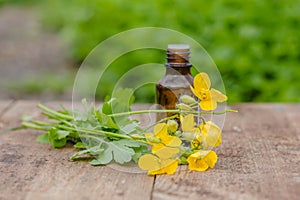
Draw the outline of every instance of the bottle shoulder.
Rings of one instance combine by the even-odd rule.
[[[164,87],[173,88],[183,88],[190,87],[190,85],[193,85],[193,78],[190,74],[184,75],[179,74],[177,75],[171,74],[167,74],[159,80],[157,84],[158,85],[160,85]]]

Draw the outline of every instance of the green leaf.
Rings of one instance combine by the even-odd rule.
[[[86,149],[79,151],[74,154],[73,155],[70,159],[73,160],[77,158],[82,155],[87,154],[91,154],[93,155],[98,154],[104,151],[105,150],[99,147],[101,146],[94,146],[94,147]]]
[[[139,158],[143,155],[147,153],[151,153],[150,149],[149,151],[147,147],[148,146],[139,146],[141,147],[133,148],[135,152],[136,153],[132,156],[132,160],[136,163],[138,162]]]
[[[112,152],[110,148],[107,149],[98,155],[96,159],[93,160],[89,163],[92,165],[105,165],[112,161],[113,155],[112,157]]]
[[[53,148],[58,148],[62,147],[66,145],[68,132],[60,130],[59,130],[56,128],[51,128],[48,133],[48,139],[50,143],[51,143]]]
[[[42,143],[50,143],[48,136],[48,133],[43,134],[39,135],[36,139],[37,142]]]
[[[121,140],[109,142],[108,142],[100,147],[104,146],[105,150],[96,155],[96,159],[90,162],[90,164],[95,165],[103,165],[107,164],[113,160],[118,163],[122,164],[128,162],[132,160],[132,157],[135,153],[133,147],[140,147],[142,144],[138,142],[130,140],[122,139]]]
[[[121,132],[126,134],[130,134],[137,130],[137,129],[139,126],[140,122],[135,120],[131,121],[129,121],[129,123],[124,126],[121,127]]]
[[[110,117],[103,113],[99,113],[101,112],[99,110],[95,110],[95,115],[99,122],[101,127],[113,129],[119,130],[119,128],[115,123],[112,118],[113,117]]]
[[[77,158],[78,156],[90,153],[88,149],[84,149],[86,150],[82,150],[77,152],[71,156],[70,160],[73,160]]]
[[[111,99],[110,96],[106,96],[104,102],[102,106],[102,113],[107,114],[107,115],[112,114],[112,102],[116,99],[114,98]]]
[[[69,131],[62,130],[58,130],[57,133],[57,139],[60,140],[65,138],[69,135]]]
[[[125,112],[130,111],[130,107],[131,105],[134,101],[133,90],[129,88],[118,88],[113,94],[112,98],[116,98],[115,99],[112,103],[112,113],[114,113]]]
[[[74,146],[74,148],[82,149],[86,149],[85,145],[80,141],[81,142],[78,142],[72,146]]]
[[[121,139],[122,140],[114,141],[115,144],[120,145],[126,146],[129,147],[137,147],[144,146],[146,145],[133,140]]]

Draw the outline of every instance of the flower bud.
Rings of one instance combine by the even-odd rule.
[[[182,156],[180,158],[180,164],[188,164],[186,157]]]
[[[174,120],[168,120],[167,125],[168,131],[172,133],[175,133],[177,131],[178,127],[178,123]]]
[[[181,136],[181,131],[177,130],[174,134],[174,136],[178,136],[177,137]]]
[[[147,137],[147,140],[152,143],[160,143],[160,139],[156,137],[152,136],[148,136],[150,137]]]
[[[145,137],[141,135],[136,134],[132,134],[131,137],[134,139],[144,139]]]
[[[176,105],[178,109],[186,111],[191,111],[192,109],[189,105],[182,103]]]
[[[180,97],[180,101],[186,104],[196,104],[197,102],[194,98],[188,95],[183,95]]]

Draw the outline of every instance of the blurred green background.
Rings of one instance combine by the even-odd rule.
[[[36,0],[17,0],[13,1],[5,0],[0,1],[0,5],[16,4],[20,6],[32,6],[36,11],[44,28],[59,35],[68,46],[68,57],[74,65],[79,66],[88,53],[100,42],[115,34],[132,28],[148,26],[161,27],[173,29],[188,35],[196,40],[207,50],[220,70],[226,88],[226,92],[229,97],[229,103],[242,102],[300,102],[300,0],[294,0],[277,1],[271,0],[222,0],[208,1],[200,0],[188,1],[176,0],[130,1],[112,0],[108,1],[92,0],[46,0],[40,1]],[[100,99],[112,89],[112,80],[121,76],[130,66],[150,62],[165,62],[165,55],[151,50],[144,50],[122,57],[112,64],[121,67],[112,67],[111,77],[103,81],[97,92]],[[57,80],[48,75],[40,76],[27,82],[23,82],[18,86],[13,86],[21,92],[37,94],[43,90],[45,84],[53,85],[47,88],[53,92],[61,92],[72,86],[74,79],[74,71],[70,71],[63,80]],[[138,92],[137,101],[144,102],[154,98],[153,86],[146,86]],[[42,80],[43,84],[37,84]]]

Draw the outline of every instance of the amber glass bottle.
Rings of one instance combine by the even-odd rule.
[[[164,109],[175,109],[177,102],[181,95],[185,94],[192,95],[190,87],[193,83],[193,78],[191,74],[190,69],[192,65],[189,61],[190,54],[190,50],[189,45],[181,44],[168,44],[167,54],[166,73],[164,77],[160,79],[156,86],[157,99],[157,103]],[[172,115],[175,113],[159,113],[157,116],[157,120],[159,120]]]

